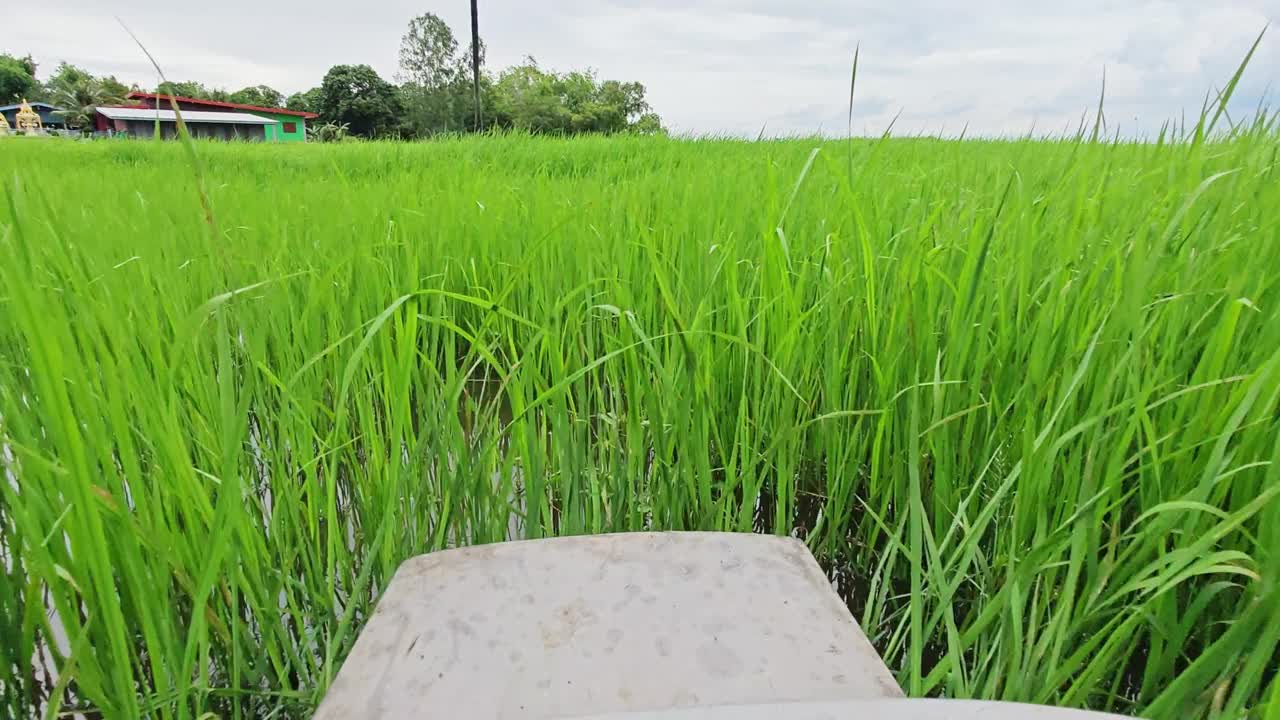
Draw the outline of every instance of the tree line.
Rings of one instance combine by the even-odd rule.
[[[353,134],[366,137],[392,136],[426,137],[442,133],[461,133],[496,127],[554,134],[638,132],[663,132],[661,121],[646,102],[642,83],[602,80],[591,70],[560,73],[539,66],[533,58],[495,74],[482,70],[480,78],[479,111],[469,64],[470,44],[463,53],[449,25],[435,14],[427,13],[411,20],[400,44],[398,85],[383,78],[368,65],[340,65],[330,68],[319,86],[284,99],[286,108],[317,113],[322,123],[345,127]]]
[[[368,138],[398,137],[408,139],[499,128],[517,129],[540,134],[623,133],[664,133],[660,119],[645,100],[646,89],[641,83],[600,79],[593,70],[558,72],[540,66],[532,57],[494,74],[481,68],[478,108],[470,67],[470,42],[462,53],[450,26],[435,14],[427,13],[411,20],[401,42],[396,83],[383,78],[367,64],[330,67],[319,86],[287,96],[261,83],[231,92],[192,81],[160,83],[156,92],[178,96],[311,112],[320,116],[313,126],[320,139],[338,139],[348,134]],[[46,101],[63,108],[69,125],[80,127],[92,126],[94,106],[120,104],[137,85],[127,86],[112,76],[95,76],[83,69],[62,62],[46,82],[38,82],[33,58],[0,54],[0,105],[25,99]]]

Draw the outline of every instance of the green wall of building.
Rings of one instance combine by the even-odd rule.
[[[276,123],[265,126],[265,139],[269,142],[304,142],[306,138],[305,125],[305,119],[297,116],[254,111],[253,114],[272,119]],[[285,132],[284,127],[285,122],[294,124],[294,132]]]

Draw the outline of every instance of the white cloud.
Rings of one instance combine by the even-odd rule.
[[[492,69],[532,56],[554,69],[591,66],[606,76],[645,82],[653,105],[673,127],[688,132],[791,133],[844,131],[850,66],[854,47],[861,44],[855,130],[877,134],[901,110],[896,129],[905,132],[949,130],[994,134],[1071,128],[1096,103],[1104,66],[1107,73],[1107,116],[1127,130],[1151,131],[1167,118],[1198,111],[1205,94],[1226,80],[1264,24],[1280,22],[1280,0],[1222,0],[1212,3],[1178,0],[972,1],[788,0],[481,0],[481,26]],[[176,6],[166,0],[129,0],[107,7],[84,0],[47,0],[38,5],[0,4],[0,50],[34,54],[47,70],[62,59],[145,85],[155,82],[147,62],[110,13],[119,13],[160,61],[171,79],[190,79],[232,88],[265,82],[287,92],[313,87],[332,64],[365,62],[390,79],[395,73],[399,38],[410,16],[428,9],[440,13],[462,38],[470,31],[466,0],[421,5],[402,0],[357,6],[321,0],[302,6],[229,0],[210,7]],[[1280,36],[1265,40],[1239,91],[1242,108],[1257,102],[1280,68]]]

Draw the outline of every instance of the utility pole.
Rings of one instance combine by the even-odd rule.
[[[478,23],[478,0],[471,0],[472,59],[476,130],[480,131],[482,127],[482,113],[480,79],[480,41]]]

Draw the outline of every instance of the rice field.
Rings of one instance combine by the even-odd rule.
[[[305,718],[319,701],[399,562],[444,547],[566,534],[691,529],[793,534],[807,542],[909,695],[1023,700],[1170,718],[1280,717],[1280,135],[1265,117],[1211,141],[1178,132],[1137,144],[1090,137],[950,141],[931,138],[761,141],[501,136],[408,144],[278,146],[16,140],[0,143],[0,557],[0,716]]]

